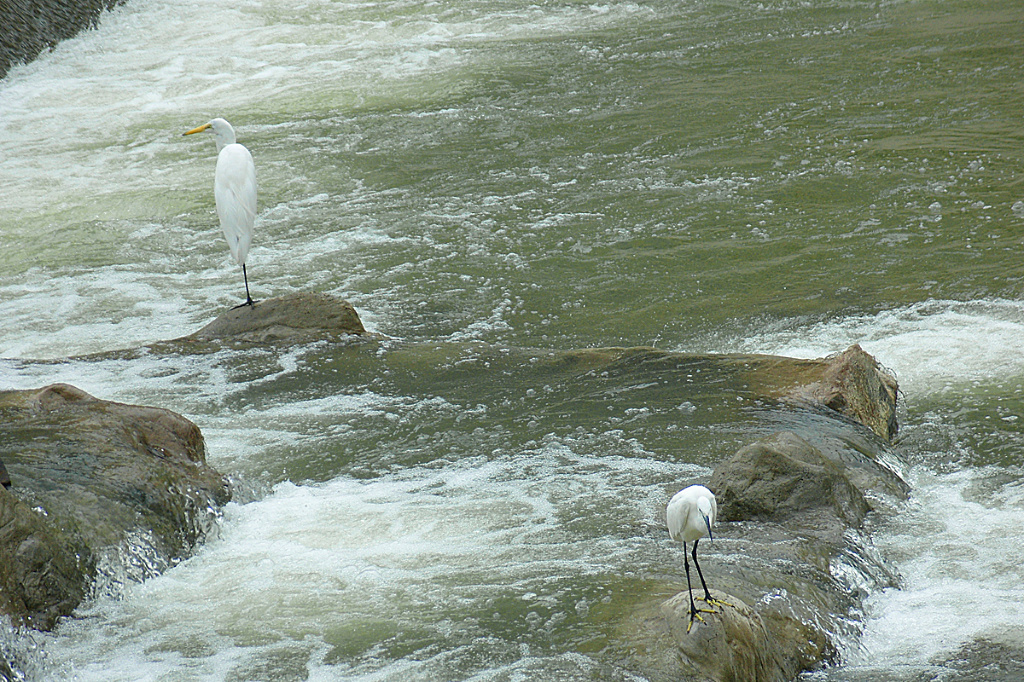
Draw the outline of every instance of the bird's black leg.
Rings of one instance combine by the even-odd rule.
[[[686,552],[685,543],[684,541],[684,564],[687,581],[688,593],[690,598],[691,608],[691,622],[696,613],[696,607],[692,595],[692,591],[689,565]]]
[[[253,308],[255,301],[250,297],[249,289],[247,281],[247,276],[245,263],[242,264],[243,270],[243,276],[244,278],[247,297],[245,302],[236,306],[231,309],[236,309],[247,305]]]
[[[687,628],[687,633],[689,633],[695,619],[699,619],[702,623],[704,621],[700,614],[701,612],[708,613],[714,613],[714,611],[703,609],[698,609],[693,598],[690,576],[690,572],[686,549],[684,541],[684,563],[687,580],[688,594],[690,601],[691,608],[690,615],[690,621]],[[694,560],[696,564],[696,540],[694,546]],[[699,563],[698,565],[698,573],[703,584],[703,577],[700,573]],[[707,593],[706,586],[704,591]]]
[[[699,539],[694,541],[693,545],[692,556],[703,588],[705,593],[705,601],[707,602],[711,601],[711,597],[700,567],[697,557],[697,550]]]
[[[250,294],[247,279],[246,265],[243,262],[243,276],[245,284],[246,292],[247,296],[245,304],[251,307],[255,304]]]
[[[697,558],[697,547],[699,539],[694,541],[692,556],[698,572],[705,595],[703,600],[710,605],[728,606],[732,606],[731,604],[712,598],[705,581]]]

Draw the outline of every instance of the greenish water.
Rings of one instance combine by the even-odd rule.
[[[700,389],[628,375],[576,386],[525,371],[486,381],[440,350],[437,363],[453,371],[421,377],[386,346],[379,357],[339,348],[43,363],[24,362],[130,347],[191,333],[245,293],[212,213],[213,142],[180,133],[219,115],[229,119],[257,161],[260,215],[247,270],[257,299],[308,289],[351,299],[369,328],[411,343],[481,342],[496,349],[650,345],[670,350],[822,356],[859,342],[898,375],[905,395],[899,456],[917,493],[898,519],[875,519],[875,547],[904,578],[903,590],[874,590],[841,647],[842,663],[816,675],[829,680],[972,679],[952,660],[966,651],[998,667],[1000,651],[1024,651],[1019,543],[1024,306],[1020,299],[1024,5],[1006,1],[553,2],[167,3],[137,0],[0,83],[0,386],[21,388],[65,380],[104,398],[164,406],[194,419],[206,434],[211,463],[237,479],[241,497],[225,513],[220,538],[162,576],[103,594],[56,636],[42,638],[38,679],[610,679],[626,679],[602,652],[601,604],[617,599],[627,578],[679,569],[660,517],[669,495],[768,426],[727,385]]]

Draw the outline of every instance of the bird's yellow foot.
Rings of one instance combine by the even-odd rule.
[[[693,626],[693,621],[696,620],[701,622],[699,623],[707,623],[700,614],[703,613],[715,613],[719,612],[708,608],[697,608],[695,603],[694,605],[690,606],[690,621],[686,628],[686,633],[689,634],[690,630]]]
[[[687,633],[689,633],[693,625],[695,619],[699,620],[703,623],[707,623],[699,613],[706,613],[713,614],[717,612],[707,609],[701,609],[691,608],[691,617],[687,629]]]
[[[697,599],[704,602],[713,607],[715,606],[722,607],[731,607],[735,608],[733,604],[711,597],[706,596],[704,597],[698,597]]]

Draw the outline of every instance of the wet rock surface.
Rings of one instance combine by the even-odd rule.
[[[228,480],[205,464],[205,446],[198,426],[169,410],[103,401],[65,383],[36,390],[0,392],[0,456],[10,472],[12,488],[0,490],[0,610],[15,622],[37,629],[50,629],[59,617],[72,613],[112,554],[141,551],[145,561],[168,562],[186,556],[203,536],[213,511],[231,498]]]
[[[819,521],[831,516],[838,528],[859,527],[869,509],[867,501],[845,473],[843,464],[832,461],[809,443],[792,432],[780,432],[740,449],[734,456],[717,467],[709,484],[716,493],[721,521],[766,520],[784,521],[795,516],[813,514]]]
[[[938,679],[954,679],[958,682],[1018,682],[1024,679],[1024,647],[1021,640],[1022,633],[1019,630],[995,634],[989,637],[975,639],[965,644],[949,659],[935,663],[944,669],[948,677],[936,676],[930,671],[923,673],[916,678],[914,682],[927,682]]]
[[[856,573],[883,585],[897,582],[881,565],[870,565],[853,544],[874,499],[883,496],[902,501],[909,489],[899,476],[883,463],[886,442],[873,434],[855,442],[817,432],[814,443],[790,431],[778,431],[745,446],[718,464],[707,484],[718,500],[717,545],[726,538],[731,546],[727,563],[711,557],[706,539],[701,545],[701,562],[715,598],[734,605],[717,608],[687,631],[690,620],[689,598],[685,590],[667,598],[659,597],[640,604],[624,623],[622,639],[628,642],[630,666],[649,680],[784,681],[834,660],[836,650],[832,639],[842,627],[843,616],[864,596],[838,578],[835,571]],[[869,423],[863,427],[894,434],[888,411],[895,413],[896,384],[856,346],[845,353],[816,363],[820,376],[810,381],[810,388],[791,387],[782,394],[819,403],[808,406],[836,412],[834,419],[850,420],[844,406],[856,405]],[[799,375],[812,378],[813,364],[798,367]]]

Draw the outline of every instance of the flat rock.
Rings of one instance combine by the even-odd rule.
[[[359,336],[367,334],[353,306],[348,302],[327,294],[303,292],[296,293],[257,302],[252,306],[242,306],[227,311],[196,332],[176,341],[233,341],[247,343],[271,343],[278,342],[301,343],[320,339],[354,335]]]

